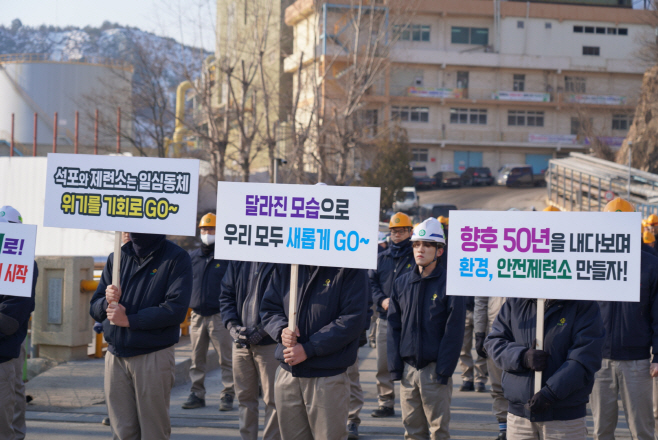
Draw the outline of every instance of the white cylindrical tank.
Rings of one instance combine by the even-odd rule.
[[[0,140],[9,141],[11,129],[11,114],[15,114],[14,137],[16,144],[33,145],[34,112],[38,114],[37,144],[52,144],[54,112],[58,112],[58,144],[73,145],[75,112],[79,111],[79,144],[91,146],[94,142],[94,112],[98,108],[102,122],[99,126],[99,144],[109,144],[116,136],[116,108],[121,106],[122,118],[122,133],[131,130],[131,91],[132,67],[125,64],[101,60],[90,62],[57,62],[48,60],[48,56],[39,54],[20,54],[16,55],[0,55]]]

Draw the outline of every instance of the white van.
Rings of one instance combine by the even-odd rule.
[[[403,187],[402,190],[397,190],[395,196],[395,200],[392,206],[394,212],[404,212],[412,215],[416,213],[418,209],[419,205],[419,198],[416,192],[415,187]]]

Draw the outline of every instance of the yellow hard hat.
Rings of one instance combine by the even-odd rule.
[[[216,227],[216,215],[212,213],[208,213],[202,217],[199,224],[199,227]]]
[[[653,226],[658,225],[658,215],[654,214],[651,214],[646,220],[646,225],[649,226]]]
[[[560,209],[556,207],[551,205],[542,210],[546,212],[551,212],[553,211],[558,212],[562,211]]]
[[[643,241],[646,245],[647,244],[655,242],[655,238],[654,234],[648,231],[644,231],[643,234]]]
[[[436,219],[440,220],[438,221],[444,225],[449,225],[449,219],[448,217],[440,216]]]
[[[627,201],[621,198],[617,197],[611,201],[604,207],[603,212],[635,212],[634,205]]]
[[[399,212],[391,217],[389,224],[389,228],[400,227],[413,227],[412,222],[409,216],[401,212]]]

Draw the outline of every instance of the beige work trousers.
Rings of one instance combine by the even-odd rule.
[[[275,399],[282,440],[345,440],[347,436],[347,423],[350,392],[349,379],[346,372],[335,376],[314,378],[294,377],[280,366],[277,370],[275,388]]]
[[[190,321],[190,334],[192,345],[192,354],[190,370],[190,378],[192,382],[191,392],[201,399],[205,399],[206,391],[204,383],[206,372],[207,355],[210,342],[219,356],[223,388],[219,396],[223,398],[224,394],[235,395],[232,362],[233,341],[228,330],[224,327],[220,315],[202,316],[192,311]]]
[[[652,413],[652,379],[650,375],[650,359],[627,361],[622,361],[603,359],[601,369],[596,373],[594,386],[590,399],[590,404],[594,421],[594,440],[614,440],[618,417],[618,397],[620,395],[629,430],[634,440],[654,440],[654,421]]]
[[[487,363],[485,358],[482,358],[476,354],[475,362],[472,355],[473,349],[473,334],[474,328],[473,311],[467,311],[466,314],[464,338],[459,360],[459,364],[462,371],[461,377],[463,381],[473,382],[486,384],[487,380]]]
[[[489,378],[491,382],[491,395],[493,399],[493,404],[492,411],[499,423],[505,423],[507,419],[509,405],[507,400],[504,396],[502,385],[502,370],[496,365],[491,356],[487,357],[487,367]]]
[[[653,404],[654,426],[654,436],[655,440],[658,440],[658,378],[653,378]]]
[[[369,341],[374,342],[376,343],[377,323],[379,316],[376,305],[373,304],[372,309],[373,309],[373,313],[371,317],[371,321],[369,331],[368,337]]]
[[[386,317],[380,318],[377,321],[376,347],[377,357],[377,367],[376,380],[378,395],[378,405],[384,407],[393,408],[395,403],[395,390],[393,382],[391,379],[388,367],[387,348],[387,333],[388,323]]]
[[[449,430],[451,398],[453,385],[451,377],[446,385],[437,383],[436,363],[432,363],[419,370],[405,363],[403,376],[400,388],[400,400],[403,422],[405,429],[405,439],[424,440],[428,439],[435,440],[444,440],[450,438]]]
[[[350,384],[350,398],[349,403],[348,424],[353,424],[360,425],[361,421],[359,415],[364,403],[364,394],[360,383],[359,364],[358,356],[354,364],[347,369],[347,373]]]
[[[106,400],[114,440],[150,440],[170,439],[171,427],[169,414],[171,389],[174,383],[175,359],[174,346],[151,353],[132,357],[118,357],[107,351],[105,358],[105,371],[104,384]]]
[[[16,370],[13,361],[0,363],[0,440],[15,440],[16,434],[13,425],[14,416],[16,401]]]
[[[507,440],[586,440],[587,436],[586,417],[565,421],[561,420],[544,422],[532,422],[528,419],[511,414],[508,414],[507,423]]]
[[[18,358],[11,361],[13,363],[15,370],[15,381],[16,385],[15,390],[15,400],[14,415],[12,424],[14,431],[14,436],[15,440],[23,440],[26,435],[26,427],[25,414],[27,406],[25,392],[25,385],[23,381],[23,367],[26,355],[24,345],[22,345],[20,354]]]
[[[263,440],[280,440],[279,428],[274,397],[274,388],[276,371],[279,365],[275,357],[276,343],[267,345],[253,345],[248,348],[233,348],[233,366],[235,389],[239,403],[239,417],[240,435],[243,440],[254,440],[258,439],[259,421],[259,381],[262,387],[265,410]]]

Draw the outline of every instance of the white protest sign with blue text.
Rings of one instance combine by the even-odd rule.
[[[51,227],[195,236],[196,226],[199,161],[195,159],[173,159],[140,157],[57,154],[50,153],[48,157],[44,226]]]
[[[534,298],[572,300],[618,301],[638,302],[640,298],[641,214],[620,212],[526,212],[450,211],[447,295],[468,296]]]
[[[380,188],[355,187],[218,182],[215,257],[218,259],[370,269],[376,269]]]
[[[30,297],[32,291],[34,264],[36,240],[37,226],[0,222],[0,294],[4,295],[24,297]]]

